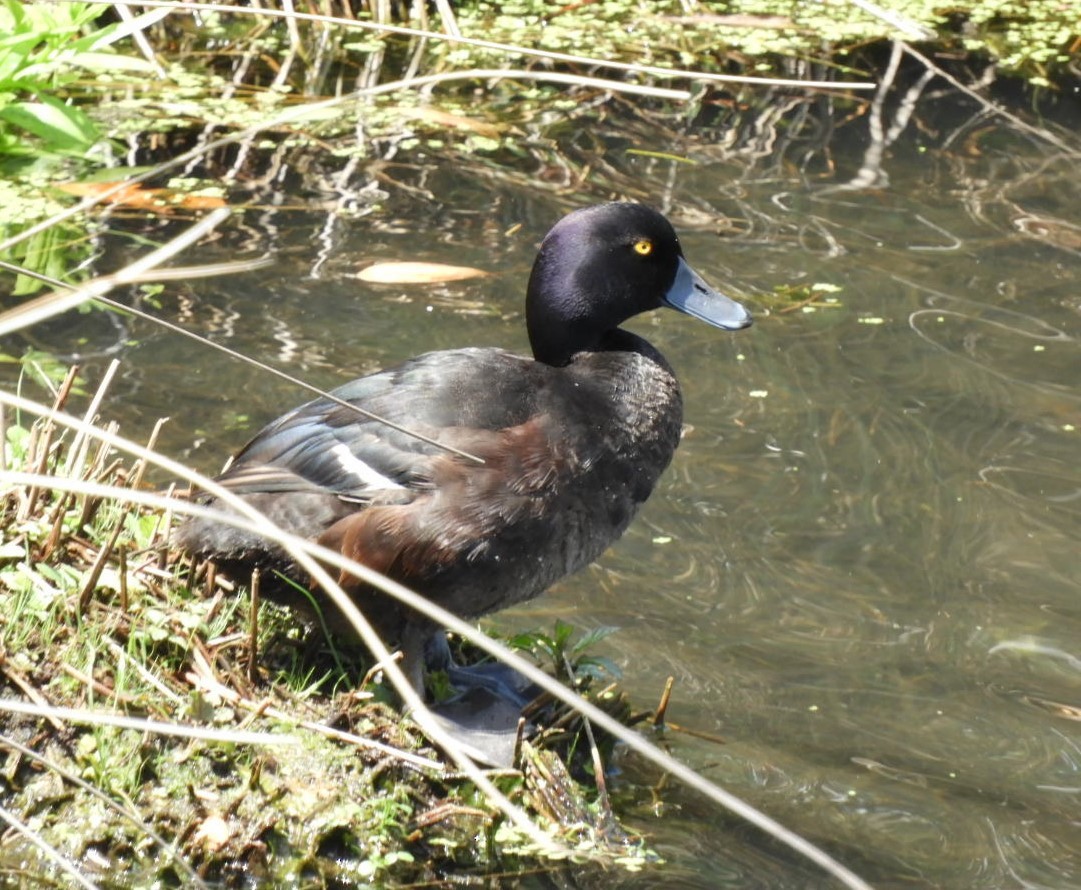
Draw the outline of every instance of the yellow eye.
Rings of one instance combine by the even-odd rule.
[[[633,244],[633,250],[639,255],[644,257],[650,255],[654,248],[653,242],[647,239],[643,238],[636,240]]]

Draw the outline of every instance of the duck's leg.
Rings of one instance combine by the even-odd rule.
[[[432,634],[430,626],[419,624],[409,623],[401,633],[400,646],[402,653],[401,669],[408,682],[421,698],[425,698],[424,673],[425,675],[427,643]]]
[[[461,697],[474,690],[481,689],[519,709],[534,699],[540,690],[524,676],[510,667],[499,662],[493,662],[467,667],[458,665],[454,660],[444,630],[437,630],[428,637],[424,648],[427,670],[443,670]]]

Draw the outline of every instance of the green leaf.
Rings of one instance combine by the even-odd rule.
[[[85,151],[99,139],[96,127],[87,115],[79,109],[65,105],[52,97],[42,97],[42,102],[16,102],[0,109],[0,119],[12,124],[42,139],[48,148],[58,151]]]
[[[615,626],[602,626],[586,632],[579,641],[575,643],[571,650],[572,654],[576,655],[581,653],[595,644],[618,632],[619,628]]]
[[[556,620],[554,628],[554,641],[556,646],[559,651],[563,651],[575,630],[574,626],[560,619]]]
[[[39,36],[34,34],[26,35],[17,34],[0,39],[0,89],[13,89],[19,79],[15,75],[31,63],[33,51],[39,42]]]
[[[79,53],[66,61],[66,65],[76,66],[94,72],[126,71],[140,73],[154,73],[156,69],[148,60],[138,57],[127,57],[113,53],[88,51]]]
[[[13,31],[19,31],[23,30],[27,18],[26,11],[22,3],[11,0],[7,0],[0,9],[0,27],[6,30],[9,28]]]

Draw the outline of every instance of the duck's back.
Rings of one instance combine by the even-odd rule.
[[[558,579],[592,561],[621,534],[671,458],[679,437],[681,406],[678,385],[666,364],[646,342],[617,331],[605,350],[578,354],[566,367],[554,367],[498,349],[465,349],[425,354],[388,371],[355,380],[334,391],[335,396],[480,459],[481,464],[419,440],[326,399],[310,401],[266,427],[241,452],[218,481],[291,532],[317,540],[399,580],[459,615],[473,617],[534,596]],[[219,524],[195,520],[182,527],[182,546],[236,565],[290,568],[288,559],[273,543]],[[402,619],[378,596],[370,602],[384,613],[383,629],[391,634]],[[354,589],[363,608],[372,592]]]

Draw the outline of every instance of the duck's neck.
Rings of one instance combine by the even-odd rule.
[[[530,328],[529,334],[533,355],[536,360],[555,367],[567,366],[577,355],[598,352],[635,352],[646,356],[668,369],[667,363],[661,354],[644,338],[619,328],[586,332],[580,324],[576,331],[577,337],[572,341],[565,337],[545,336],[544,329]]]
[[[671,369],[663,355],[645,338],[621,328],[615,328],[604,333],[598,340],[594,350],[598,352],[635,352],[658,364],[671,375]]]
[[[580,381],[580,385],[600,394],[605,403],[616,407],[614,422],[623,429],[628,438],[639,441],[647,450],[656,448],[658,455],[667,454],[657,462],[663,469],[677,444],[682,422],[682,397],[678,381],[666,360],[647,340],[627,331],[617,329],[606,333],[596,349],[580,352],[573,356],[568,368]]]
[[[529,339],[534,358],[538,361],[557,367],[566,366],[578,353],[604,350],[610,347],[603,344],[609,335],[602,330],[589,330],[584,321],[578,321],[573,325],[553,325],[542,322],[534,322],[531,318],[528,325]],[[573,339],[567,336],[569,330],[573,330]]]

